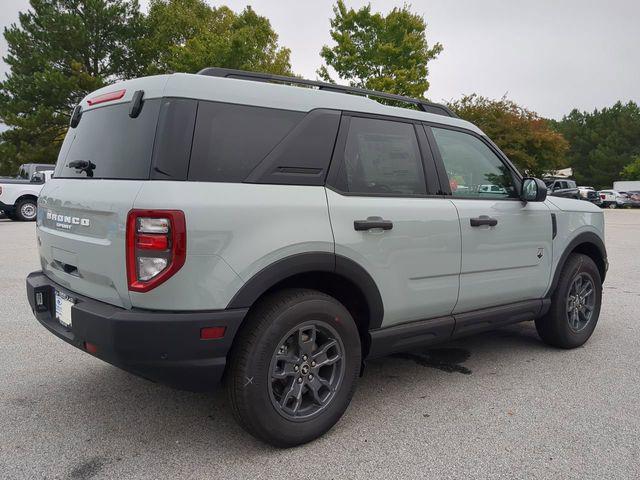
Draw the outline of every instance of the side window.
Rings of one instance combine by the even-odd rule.
[[[367,194],[398,194],[403,195],[426,194],[426,188],[424,172],[420,153],[413,124],[352,116],[346,141],[342,171],[344,185],[348,192]]]
[[[199,102],[188,175],[188,180],[218,182],[242,182],[252,170],[294,127],[305,115],[304,113],[285,110],[210,102]]]
[[[433,133],[447,173],[452,193],[456,196],[491,199],[496,198],[518,198],[512,173],[497,155],[483,142],[472,135],[452,130],[439,128],[432,128]]]

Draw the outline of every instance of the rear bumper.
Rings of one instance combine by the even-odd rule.
[[[238,328],[248,309],[242,309],[196,312],[175,312],[120,308],[79,295],[53,282],[41,272],[32,272],[26,279],[28,299],[36,319],[51,332],[68,343],[86,352],[86,342],[97,347],[91,354],[105,361],[142,377],[178,388],[197,391],[214,389],[221,379],[226,365],[226,357]],[[72,308],[72,325],[69,329],[55,319],[55,289],[78,300]],[[221,326],[226,328],[224,338],[210,340],[200,340],[200,331],[203,327]],[[43,293],[43,305],[36,305],[36,293]]]

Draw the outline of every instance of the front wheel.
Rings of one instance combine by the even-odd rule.
[[[588,256],[581,254],[571,254],[567,260],[560,275],[556,289],[551,296],[551,306],[548,313],[535,321],[537,331],[542,340],[549,345],[561,348],[573,348],[583,345],[591,336],[596,326],[601,308],[602,288],[600,273],[594,261]]]
[[[288,289],[267,296],[251,310],[233,347],[226,379],[227,398],[235,418],[242,427],[257,438],[278,447],[291,447],[311,441],[328,431],[342,416],[349,404],[355,389],[361,361],[361,350],[358,330],[348,310],[336,299],[315,290],[299,289]]]

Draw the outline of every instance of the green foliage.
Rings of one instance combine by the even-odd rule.
[[[342,79],[349,81],[349,85],[421,98],[429,88],[427,63],[436,58],[443,48],[438,42],[429,48],[426,37],[426,23],[423,17],[412,13],[406,5],[401,8],[394,8],[386,17],[379,13],[372,13],[370,4],[358,10],[346,8],[343,0],[339,0],[333,9],[335,15],[331,20],[331,36],[336,45],[331,47],[325,45],[320,53],[326,64],[318,70],[318,74],[326,81],[332,81],[327,66],[332,67]]]
[[[61,142],[65,134],[71,109],[86,94],[117,78],[126,78],[139,73],[132,55],[141,30],[141,18],[137,0],[31,0],[31,10],[19,15],[19,25],[13,24],[4,31],[9,50],[4,59],[11,69],[7,78],[0,83],[0,120],[10,128],[1,134],[0,153],[0,173],[14,173],[18,164],[30,162],[54,162]]]
[[[571,145],[568,156],[569,164],[573,169],[576,180],[580,183],[592,185],[596,188],[611,188],[614,181],[619,180],[620,171],[627,165],[633,161],[633,157],[640,154],[640,109],[636,103],[632,102],[625,104],[618,102],[611,107],[596,110],[591,113],[574,110],[560,121],[555,123],[555,128],[565,136]]]
[[[5,59],[11,70],[6,80],[0,82],[0,120],[10,128],[0,135],[0,174],[14,174],[19,163],[54,163],[66,131],[71,110],[85,95],[115,80],[175,71],[195,72],[208,65],[284,74],[290,74],[290,51],[277,45],[277,35],[266,18],[258,15],[248,7],[238,15],[226,7],[211,8],[203,0],[152,0],[148,17],[141,14],[137,0],[31,0],[30,11],[20,14],[19,22],[4,30],[9,49]]]
[[[567,142],[563,136],[552,129],[547,120],[507,99],[493,100],[473,94],[450,103],[449,106],[458,116],[475,124],[485,132],[520,170],[530,175],[540,177],[545,174],[563,167],[565,162],[565,156],[569,147]]]
[[[628,164],[624,167],[620,173],[620,177],[624,180],[628,180],[633,181],[640,180],[640,155],[636,155],[632,160],[632,162]]]
[[[215,66],[287,75],[291,75],[290,54],[289,49],[278,46],[278,36],[272,28],[268,19],[257,14],[249,6],[238,15],[226,6],[212,7],[202,0],[152,0],[147,19],[147,36],[143,41],[145,56],[150,59],[147,72],[151,74],[178,71],[194,73],[206,67]]]

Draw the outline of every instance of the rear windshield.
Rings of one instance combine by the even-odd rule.
[[[138,118],[129,118],[129,103],[125,103],[101,107],[84,112],[80,122],[76,128],[70,128],[60,153],[54,175],[58,178],[136,179],[148,179],[150,175],[150,168],[159,109],[161,100],[146,100]]]

